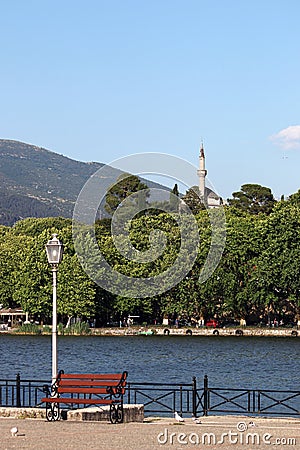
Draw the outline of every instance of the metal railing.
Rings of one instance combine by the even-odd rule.
[[[213,388],[208,385],[208,377],[204,376],[204,402],[203,415],[208,415],[209,413],[246,414],[288,416],[300,416],[300,391],[282,390],[241,389],[221,388]]]
[[[135,404],[139,403],[144,405],[144,410],[146,415],[152,414],[169,415],[176,411],[184,415],[188,414],[195,416],[217,414],[269,415],[286,416],[300,416],[300,390],[238,389],[214,387],[209,386],[208,378],[206,375],[201,386],[197,385],[197,380],[195,376],[190,383],[156,383],[128,382],[123,403]],[[43,388],[45,384],[50,385],[50,380],[23,380],[18,373],[14,380],[0,380],[0,407],[43,407],[41,400],[45,395]]]
[[[21,379],[20,374],[17,374],[15,379],[6,380],[0,379],[0,407],[35,407],[41,405],[41,399],[46,395],[43,391],[43,385],[52,383],[47,380],[31,380]]]
[[[137,404],[139,403],[144,405],[144,411],[147,413],[158,413],[163,415],[173,413],[176,411],[182,414],[187,414],[189,413],[196,416],[199,409],[203,412],[203,389],[197,389],[197,384],[196,377],[193,377],[191,383],[178,383],[174,384],[168,383],[128,383],[124,402]]]

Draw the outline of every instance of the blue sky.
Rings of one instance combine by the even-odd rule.
[[[133,153],[162,152],[181,157],[198,166],[199,145],[204,141],[208,177],[222,197],[227,198],[244,183],[257,183],[270,187],[276,197],[296,192],[300,187],[299,173],[300,161],[300,2],[296,0],[200,0],[102,1],[13,0],[1,2],[0,10],[1,68],[0,72],[1,90],[0,138],[18,140],[37,145],[77,160],[107,162]]]

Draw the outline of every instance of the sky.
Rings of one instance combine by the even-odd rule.
[[[276,198],[289,195],[299,190],[300,144],[300,0],[109,0],[50,0],[3,0],[0,5],[1,71],[0,138],[16,140],[36,145],[77,160],[109,163],[116,159],[137,153],[152,152],[165,153],[182,158],[197,166],[200,146],[204,144],[208,177],[220,196],[227,199],[245,183],[256,183],[270,188]]]

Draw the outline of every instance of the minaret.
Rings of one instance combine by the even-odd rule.
[[[207,170],[205,168],[205,157],[204,152],[203,143],[202,143],[200,151],[199,160],[199,168],[197,172],[197,173],[199,177],[199,191],[201,200],[205,203],[206,202],[205,183],[205,178],[207,174]]]

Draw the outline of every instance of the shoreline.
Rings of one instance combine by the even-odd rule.
[[[109,328],[91,328],[91,334],[77,334],[59,333],[60,336],[125,336],[162,336],[166,337],[171,336],[204,336],[225,337],[229,336],[236,337],[291,337],[295,338],[300,337],[300,331],[296,327],[292,328],[266,328],[244,327],[214,328],[197,328],[189,327],[179,328],[163,326],[136,326],[117,328],[119,327]],[[31,335],[51,335],[51,333],[45,333],[41,332],[40,334],[32,333],[24,333],[18,332],[14,329],[8,330],[0,330],[0,335],[7,334],[16,336]]]
[[[183,328],[159,327],[151,326],[153,327],[141,327],[125,329],[100,329],[100,335],[108,335],[121,336],[119,335],[130,336],[142,335],[149,336],[153,335],[160,336],[209,336],[220,337],[224,336],[247,337],[257,336],[266,337],[296,337],[300,336],[300,332],[296,329],[271,329],[253,328],[247,327],[243,328],[239,327],[225,328],[197,328],[187,327]]]

